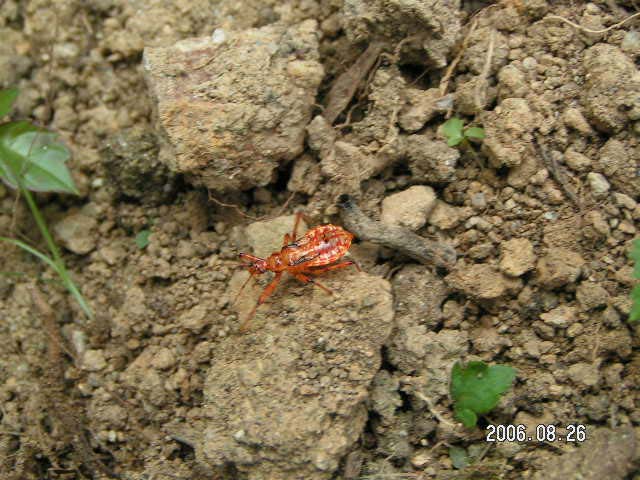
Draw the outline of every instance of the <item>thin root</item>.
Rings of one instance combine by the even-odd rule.
[[[588,33],[595,34],[599,34],[606,33],[610,31],[623,25],[629,21],[640,16],[640,11],[634,14],[615,24],[603,29],[595,30],[584,27],[561,16],[555,15],[550,15],[544,18],[545,21],[552,20],[558,20],[563,22],[581,31]]]
[[[208,194],[208,198],[215,203],[220,206],[228,208],[232,208],[236,210],[242,217],[250,219],[250,220],[259,221],[269,218],[274,218],[281,215],[285,211],[293,197],[295,196],[296,192],[292,192],[291,194],[282,206],[278,212],[270,217],[266,215],[256,217],[246,214],[238,205],[234,204],[228,204],[221,201],[215,198],[209,190]]]

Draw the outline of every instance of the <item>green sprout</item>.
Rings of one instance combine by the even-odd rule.
[[[151,231],[147,229],[146,229],[139,231],[135,238],[135,242],[138,248],[140,249],[144,249],[148,246],[149,242],[149,237],[151,233]]]
[[[457,419],[462,422],[465,427],[471,428],[475,426],[479,415],[487,414],[497,405],[501,397],[510,387],[516,375],[516,371],[512,367],[504,365],[496,365],[490,366],[480,361],[473,361],[464,366],[460,362],[456,362],[452,368],[450,391],[454,404],[454,412]]]
[[[629,322],[636,322],[640,320],[640,283],[634,286],[631,292],[632,306],[629,316]],[[640,280],[640,238],[638,238],[633,241],[630,256],[634,262],[633,277],[638,280]]]
[[[469,138],[484,139],[485,135],[484,129],[480,127],[465,127],[463,122],[460,118],[452,117],[443,124],[441,128],[443,134],[447,139],[448,146],[452,147],[468,141]]]
[[[26,201],[41,234],[47,245],[50,255],[45,254],[24,242],[15,238],[0,237],[0,241],[15,245],[30,253],[52,268],[60,278],[62,283],[75,299],[88,317],[93,319],[93,314],[88,304],[73,281],[61,256],[60,251],[52,236],[31,192],[56,192],[78,194],[77,190],[65,163],[70,157],[69,151],[58,139],[56,134],[26,121],[0,123],[0,179],[10,187],[17,190]],[[8,114],[19,93],[16,88],[0,90],[0,119]]]

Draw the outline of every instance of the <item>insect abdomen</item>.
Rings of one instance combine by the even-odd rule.
[[[296,266],[303,265],[307,267],[322,266],[331,263],[345,255],[350,246],[353,236],[340,227],[329,225],[325,225],[311,230],[295,242],[294,246],[286,247],[282,250],[286,255],[290,266]]]

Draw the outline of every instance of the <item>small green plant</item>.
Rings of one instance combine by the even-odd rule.
[[[633,287],[631,292],[632,306],[629,318],[629,322],[636,322],[640,320],[640,282]],[[630,256],[634,262],[633,278],[640,280],[640,238],[638,238],[633,241]]]
[[[480,361],[473,361],[464,366],[460,362],[456,362],[453,367],[451,377],[450,391],[454,404],[455,417],[468,428],[475,427],[479,415],[487,414],[497,405],[501,397],[510,387],[516,375],[516,371],[512,367],[504,365],[496,365],[490,366]]]
[[[455,445],[449,446],[449,456],[451,460],[453,467],[457,469],[463,469],[471,464],[471,459],[468,454],[466,449]]]
[[[149,237],[151,233],[151,231],[147,229],[146,229],[139,231],[135,238],[135,242],[139,249],[144,249],[148,246],[149,242]]]
[[[452,117],[443,124],[441,128],[444,135],[447,139],[448,146],[456,146],[464,142],[467,142],[469,138],[484,139],[485,135],[484,129],[480,127],[465,127],[463,122],[460,118]]]
[[[66,165],[70,155],[66,147],[58,139],[56,134],[26,121],[0,123],[0,177],[8,186],[17,190],[27,203],[40,232],[47,245],[50,255],[45,254],[24,242],[15,238],[0,237],[0,241],[15,245],[37,257],[56,272],[65,288],[69,291],[89,318],[93,317],[92,311],[69,274],[58,248],[36,203],[31,191],[42,192],[56,192],[78,194],[77,190]],[[8,114],[18,95],[18,89],[0,90],[0,119]]]

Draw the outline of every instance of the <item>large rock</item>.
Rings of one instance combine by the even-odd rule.
[[[269,183],[279,163],[293,159],[303,151],[305,128],[310,119],[317,88],[323,76],[323,68],[319,62],[317,25],[315,21],[307,21],[292,27],[274,25],[211,37],[185,40],[166,48],[146,48],[144,56],[144,69],[147,82],[156,101],[159,121],[176,155],[169,160],[169,167],[176,172],[187,174],[194,183],[216,190],[244,189]]]
[[[201,460],[217,468],[232,464],[247,479],[287,479],[322,480],[331,478],[344,455],[348,453],[363,431],[367,418],[365,402],[370,384],[381,363],[380,349],[391,331],[393,314],[390,286],[386,280],[349,269],[325,275],[321,282],[336,292],[332,297],[313,285],[301,285],[297,281],[283,282],[276,293],[259,310],[248,334],[226,338],[216,350],[204,387],[207,423],[202,442],[196,449]],[[254,303],[259,289],[252,288],[240,298],[251,307]],[[246,278],[245,274],[232,285],[237,286]],[[239,306],[239,312],[246,312],[246,308]]]
[[[319,280],[335,293],[330,295],[311,284],[304,285],[286,274],[276,291],[258,310],[247,333],[224,338],[217,348],[204,386],[206,425],[196,449],[199,460],[221,470],[232,464],[244,479],[278,479],[322,480],[331,478],[341,460],[351,449],[363,431],[367,418],[365,405],[370,385],[381,364],[381,349],[391,332],[393,316],[391,288],[387,280],[348,268],[322,275]],[[271,252],[280,249],[283,233],[289,231],[294,217],[281,217],[268,222],[256,222],[248,228],[248,239],[253,248]],[[241,322],[254,304],[265,285],[250,285],[239,298],[236,307]],[[231,280],[229,297],[234,298],[247,277],[247,272],[237,272]]]
[[[89,253],[95,249],[97,240],[96,235],[97,220],[81,212],[69,215],[54,225],[53,230],[64,246],[69,250],[79,255],[84,255]]]
[[[554,248],[547,251],[546,255],[539,259],[537,263],[538,282],[541,287],[548,290],[559,288],[576,281],[579,277],[585,262],[583,258],[576,252],[563,248]]]
[[[532,243],[528,239],[522,238],[516,238],[507,241],[501,244],[501,257],[499,265],[500,270],[507,275],[517,277],[534,268],[536,259]]]

